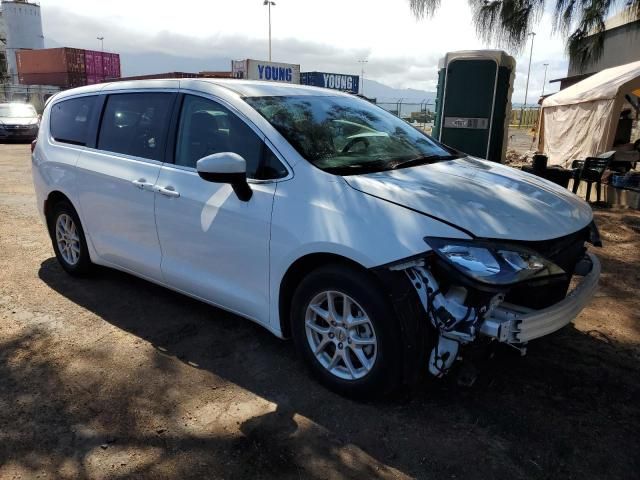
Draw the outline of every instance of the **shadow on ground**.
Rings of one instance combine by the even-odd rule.
[[[92,477],[92,471],[106,461],[113,477],[154,476],[169,469],[176,477],[221,476],[228,478],[331,478],[338,472],[347,479],[392,476],[395,471],[422,478],[633,478],[639,469],[640,438],[636,429],[640,421],[638,355],[632,346],[621,345],[595,331],[582,333],[570,327],[531,346],[525,358],[510,350],[497,350],[496,357],[480,365],[480,377],[474,388],[457,388],[453,379],[428,383],[410,399],[365,404],[353,402],[328,392],[311,379],[295,356],[291,343],[278,340],[254,324],[120,272],[102,269],[91,279],[78,280],[66,276],[52,257],[40,265],[39,277],[54,290],[114,326],[155,347],[154,354],[130,368],[135,379],[125,376],[107,386],[100,365],[135,358],[133,345],[113,347],[108,337],[99,340],[105,344],[79,354],[75,363],[57,362],[38,354],[56,348],[55,335],[41,335],[36,326],[25,335],[0,346],[0,378],[5,386],[0,392],[0,465],[15,461],[35,472],[42,468],[75,478]],[[229,404],[241,406],[249,393],[277,406],[241,421],[241,436],[228,434],[212,414],[205,423],[183,418],[181,390],[212,405],[229,393],[238,398]],[[183,384],[185,373],[195,369],[215,386]],[[146,417],[163,419],[163,424],[149,430]],[[184,419],[192,430],[179,428]],[[240,386],[230,393],[224,385]]]

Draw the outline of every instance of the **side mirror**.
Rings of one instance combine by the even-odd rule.
[[[200,177],[207,181],[217,183],[226,183],[231,185],[239,199],[243,201],[249,201],[252,196],[252,191],[246,179],[246,160],[241,156],[232,152],[223,152],[207,156],[197,161],[196,169]]]

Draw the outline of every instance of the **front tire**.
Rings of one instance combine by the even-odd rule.
[[[402,350],[399,331],[388,300],[376,282],[366,272],[337,264],[319,268],[308,275],[300,284],[293,296],[290,321],[293,338],[299,353],[316,377],[328,388],[343,395],[363,399],[369,399],[386,395],[394,391],[400,383]]]
[[[55,254],[58,261],[64,270],[71,275],[76,276],[83,276],[88,274],[92,269],[93,265],[90,259],[86,239],[78,216],[74,208],[68,201],[62,200],[55,204],[49,217],[49,230]]]

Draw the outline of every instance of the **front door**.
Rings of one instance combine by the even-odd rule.
[[[77,163],[79,204],[82,211],[85,228],[98,255],[108,263],[158,281],[162,280],[160,268],[161,252],[156,230],[154,214],[155,195],[154,188],[162,163],[167,129],[172,107],[177,95],[173,93],[150,92],[146,93],[126,93],[109,95],[106,101],[96,148],[87,149],[81,155]]]
[[[268,148],[259,135],[234,113],[219,103],[204,97],[185,95],[182,103],[173,164],[163,164],[157,181],[156,218],[158,234],[162,250],[162,273],[167,283],[173,287],[265,324],[269,322],[269,239],[273,199],[277,183],[273,180],[287,175],[287,171]],[[211,154],[231,151],[242,156],[247,161],[247,177],[261,181],[250,181],[253,194],[249,201],[240,201],[230,185],[207,182],[199,177],[195,169],[197,160]]]

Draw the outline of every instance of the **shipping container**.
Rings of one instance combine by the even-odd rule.
[[[96,75],[95,60],[94,52],[92,51],[86,50],[85,53],[85,67],[87,76],[92,75]]]
[[[94,69],[96,75],[100,75],[103,73],[104,63],[103,59],[104,55],[104,53],[103,52],[93,51]]]
[[[103,61],[102,68],[103,66],[101,73],[104,75],[108,74],[106,73],[112,71],[112,59],[110,54],[103,54],[102,61]]]
[[[199,73],[177,72],[165,72],[167,73],[162,73],[142,75],[125,77],[118,77],[112,80],[120,81],[137,80],[159,79],[186,78],[201,78],[201,75]]]
[[[87,84],[87,78],[86,73],[60,72],[62,73],[29,73],[19,74],[19,83],[25,85],[47,85],[56,86],[65,89],[79,87]]]
[[[87,75],[94,75],[98,77],[100,82],[106,79],[116,78],[120,77],[119,55],[115,54],[96,51],[91,51],[87,50],[85,53]]]
[[[54,49],[30,50],[17,50],[16,55],[19,74],[26,74],[61,73],[65,72],[74,73],[86,73],[85,64],[85,51],[73,48],[56,48]]]
[[[334,73],[318,72],[305,72],[301,74],[301,84],[339,90],[356,94],[359,92],[359,75],[351,75]]]
[[[89,85],[106,82],[105,81],[105,77],[103,76],[92,74],[87,74],[86,77],[86,81],[87,85]]]
[[[202,71],[198,74],[204,78],[234,78],[233,72],[229,71]]]
[[[118,54],[70,48],[58,48],[54,49],[32,50],[21,50],[16,53],[20,83],[32,85],[36,84],[55,85],[64,88],[71,88],[88,84],[99,83],[112,78],[118,78],[120,74],[120,59]]]
[[[254,80],[272,81],[299,84],[300,82],[300,65],[274,62],[269,62],[247,59],[246,60],[232,61],[232,71],[235,78]]]
[[[111,77],[114,78],[119,78],[121,75],[120,54],[111,54],[113,59],[112,63],[112,67],[113,69]]]

